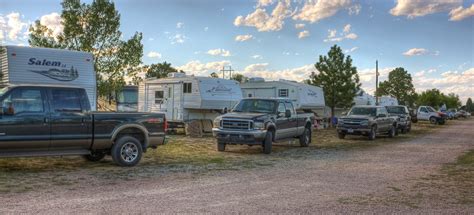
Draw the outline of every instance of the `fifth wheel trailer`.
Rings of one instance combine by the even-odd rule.
[[[92,110],[96,110],[96,74],[94,70],[93,57],[91,53],[59,49],[41,48],[37,48],[17,46],[0,46],[0,87],[4,87],[16,85],[28,85],[33,84],[63,86],[70,86],[84,88],[90,101]]]
[[[151,112],[164,112],[169,123],[169,130],[185,127],[187,132],[189,127],[195,127],[188,130],[199,130],[194,132],[194,134],[202,132],[211,132],[213,119],[221,114],[224,108],[231,109],[236,103],[242,99],[242,93],[238,82],[231,80],[217,78],[190,76],[183,73],[171,73],[167,78],[157,79],[148,79],[139,84],[139,88],[138,111]]]

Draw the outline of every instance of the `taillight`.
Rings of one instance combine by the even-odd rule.
[[[166,117],[164,117],[164,131],[166,132],[168,129],[168,123],[166,119]]]

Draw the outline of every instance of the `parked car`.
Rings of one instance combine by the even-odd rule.
[[[456,114],[458,117],[459,118],[466,118],[468,117],[468,113],[470,117],[470,114],[469,113],[464,110],[458,110],[460,111],[456,112]]]
[[[242,100],[234,107],[232,111],[216,118],[213,123],[213,134],[217,141],[217,151],[224,151],[227,145],[231,144],[258,145],[263,147],[263,153],[267,154],[271,153],[272,147],[272,143],[285,140],[297,138],[302,147],[307,147],[311,142],[311,137],[313,126],[314,113],[297,113],[293,104],[290,99],[270,99],[248,98]]]
[[[397,123],[393,117],[390,116],[385,106],[353,106],[349,112],[346,116],[340,117],[337,126],[337,131],[339,139],[344,139],[346,135],[363,135],[368,136],[369,140],[374,140],[377,135],[384,134],[388,135],[389,137],[393,137],[396,135]]]
[[[143,152],[150,148],[155,148],[159,145],[164,143],[167,124],[163,113],[120,113],[92,112],[87,93],[84,88],[57,86],[31,85],[19,85],[4,88],[0,90],[0,101],[2,105],[0,117],[0,157],[82,155],[89,161],[99,161],[107,155],[111,155],[114,162],[120,166],[134,166],[140,161]]]
[[[429,106],[419,106],[417,112],[417,116],[418,120],[425,121],[429,121],[433,124],[438,124],[442,125],[445,124],[446,120],[446,115],[442,114],[442,113],[437,111],[433,108]]]
[[[400,105],[396,106],[386,106],[389,115],[396,116],[397,122],[397,130],[398,130],[402,133],[406,133],[411,131],[411,117],[408,110],[408,107]]]

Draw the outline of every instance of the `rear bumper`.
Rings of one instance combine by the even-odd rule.
[[[150,133],[148,136],[148,147],[155,148],[159,145],[164,145],[166,141],[165,133],[163,132],[159,132],[161,133]]]
[[[217,140],[218,142],[222,142],[228,144],[237,144],[256,145],[260,145],[265,138],[266,136],[267,131],[265,130],[226,130],[218,128],[213,128],[212,131],[213,135]]]

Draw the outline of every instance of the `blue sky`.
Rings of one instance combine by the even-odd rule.
[[[179,68],[196,75],[207,75],[225,65],[232,65],[233,69],[248,76],[262,76],[268,79],[276,79],[281,78],[299,80],[306,78],[314,69],[313,65],[321,54],[326,54],[332,45],[337,44],[353,58],[354,65],[358,68],[364,88],[369,92],[373,90],[375,60],[378,59],[383,80],[391,69],[402,66],[411,73],[418,91],[436,87],[447,93],[453,92],[458,94],[464,99],[474,96],[474,0],[426,0],[422,1],[408,0],[368,0],[364,1],[340,0],[262,0],[258,1],[228,0],[157,0],[121,0],[116,2],[116,6],[121,15],[121,29],[126,39],[136,31],[143,32],[144,56],[143,63],[148,64],[166,61]],[[61,11],[60,1],[17,0],[13,1],[0,0],[0,39],[4,44],[27,45],[27,25],[35,20],[42,19],[47,26],[60,32],[60,18],[57,13]],[[249,40],[236,41],[238,36]],[[10,19],[19,23],[14,24],[9,24]],[[11,37],[17,32],[17,37]],[[11,14],[18,14],[17,18]]]

